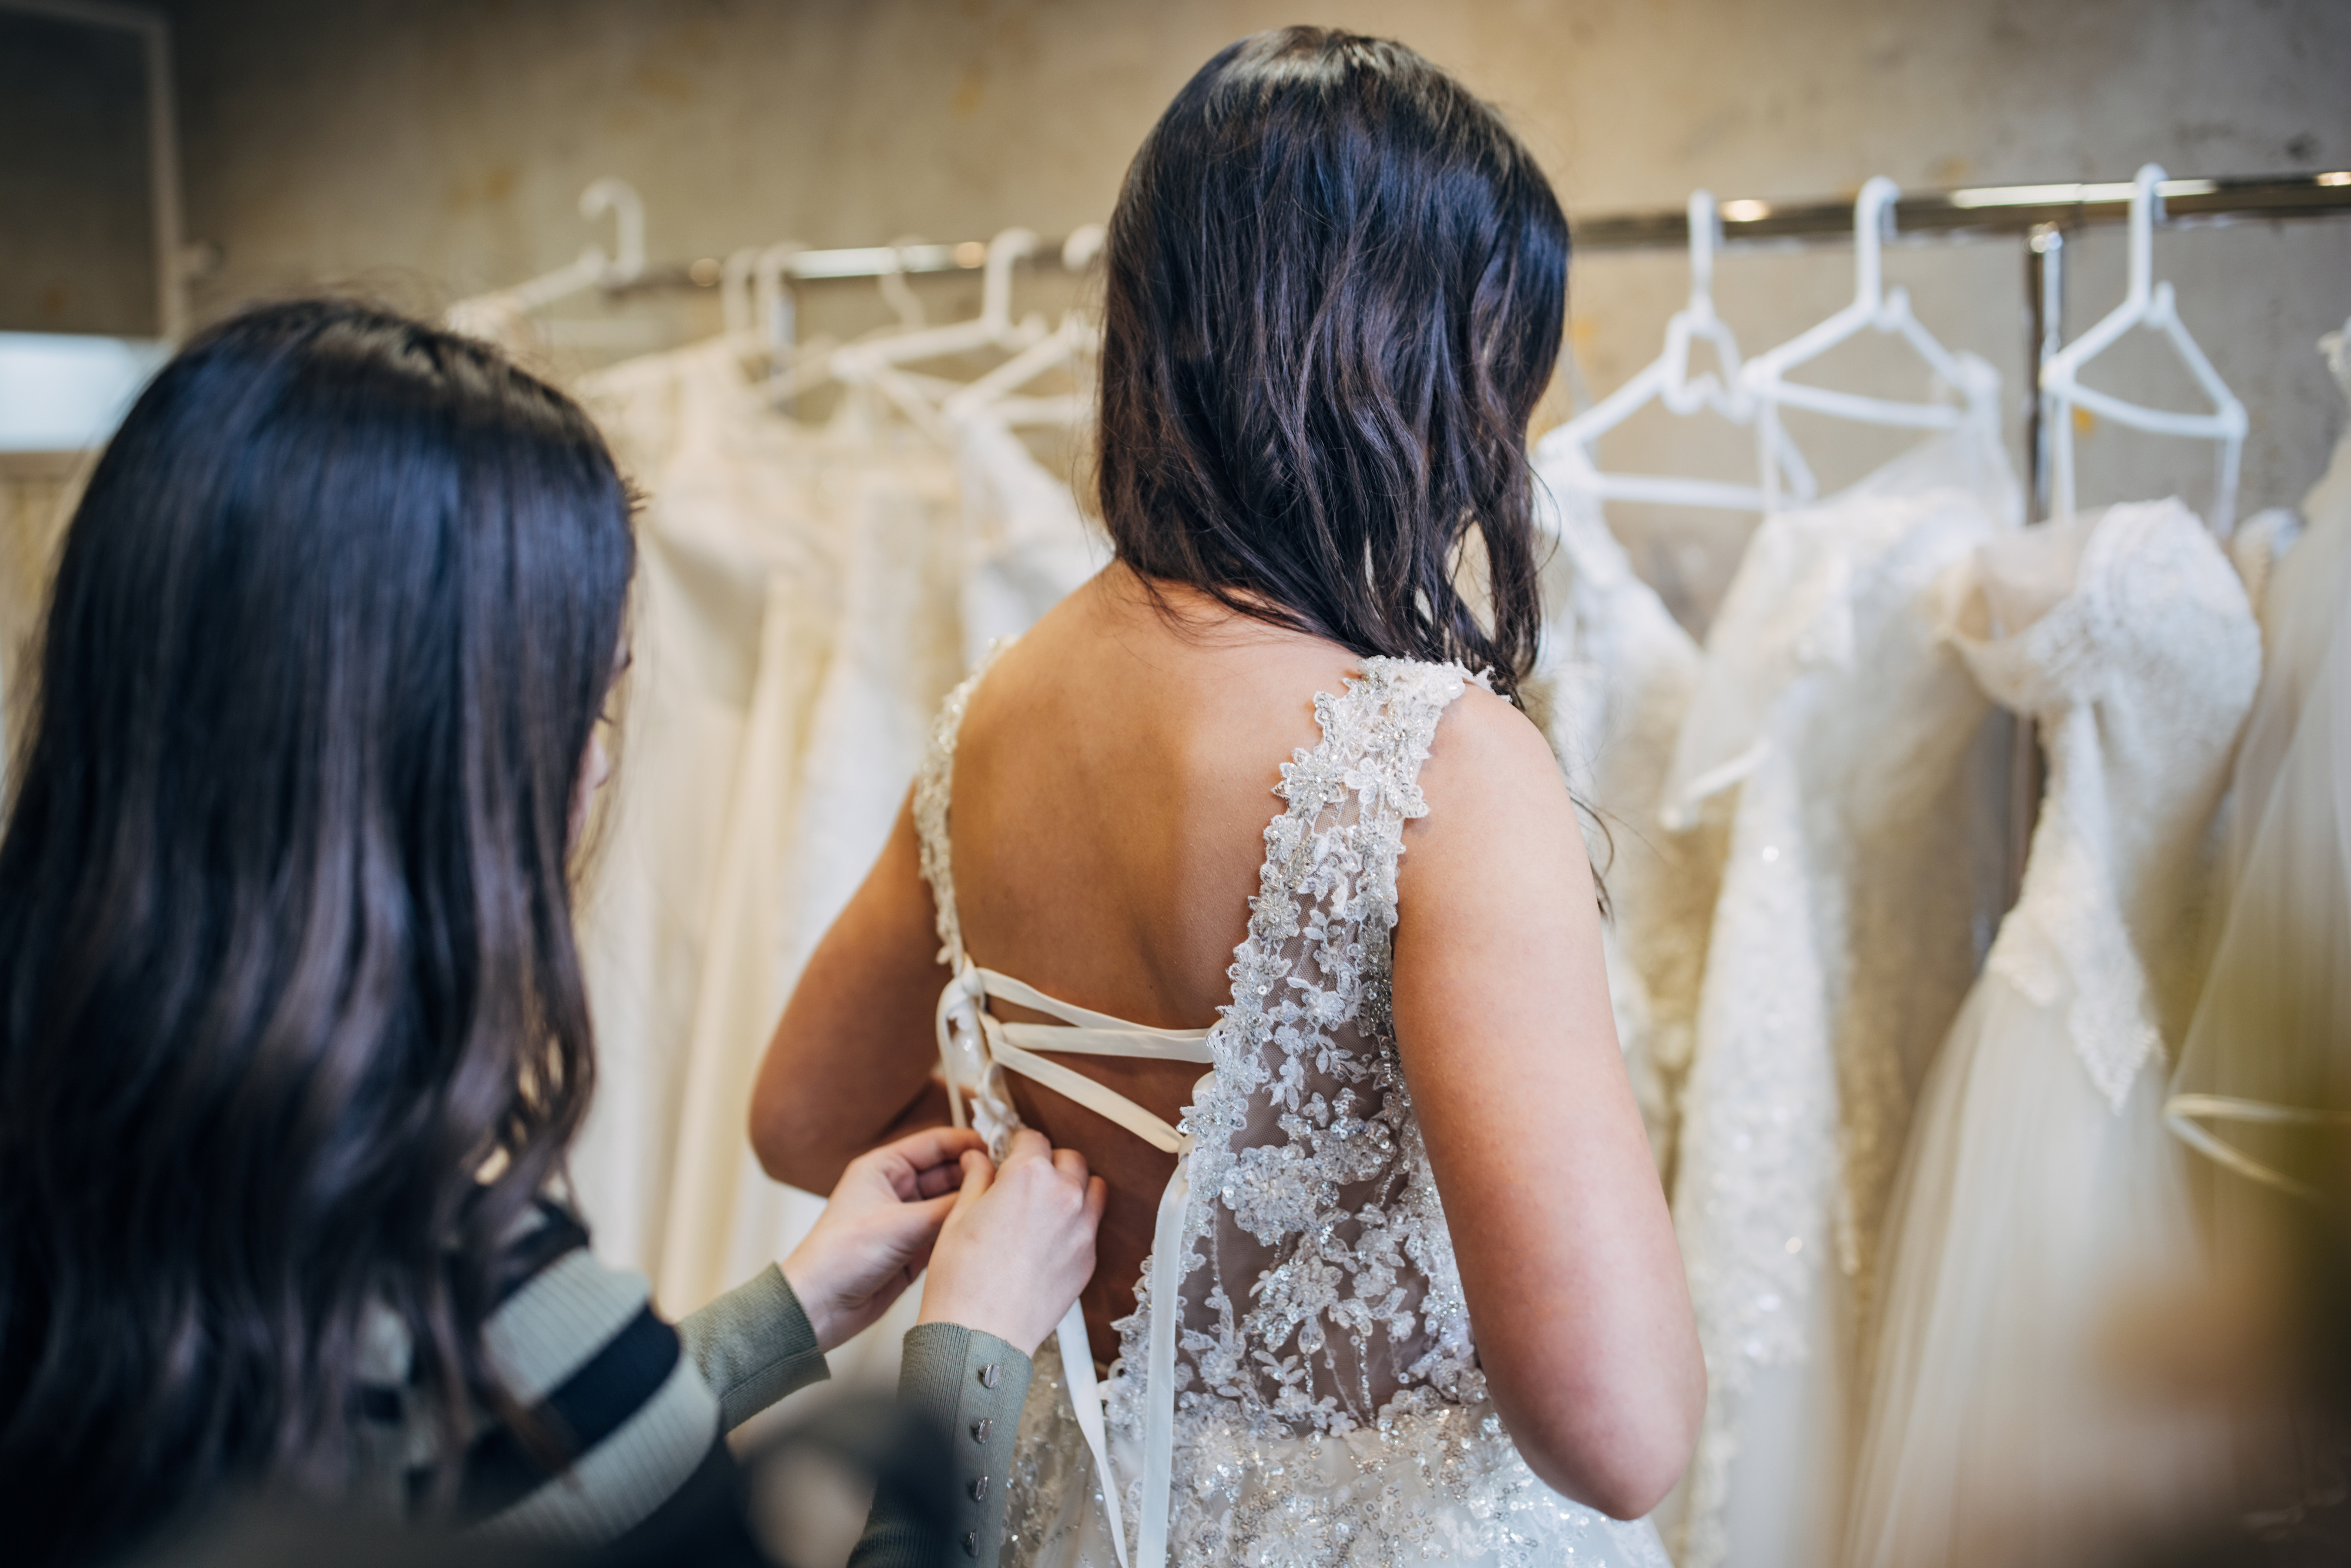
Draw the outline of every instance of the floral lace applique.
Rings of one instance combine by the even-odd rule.
[[[1211,1038],[1215,1080],[1183,1124],[1196,1138],[1177,1372],[1179,1412],[1207,1401],[1231,1401],[1259,1427],[1344,1435],[1417,1389],[1453,1404],[1483,1395],[1450,1241],[1391,1032],[1389,964],[1404,823],[1428,811],[1416,780],[1442,712],[1473,678],[1458,667],[1373,658],[1342,695],[1315,697],[1322,743],[1283,767],[1276,792],[1289,806],[1265,831],[1267,852],[1248,933],[1230,969],[1234,998]],[[1138,1312],[1120,1325],[1126,1367],[1142,1367],[1148,1312],[1140,1296]]]

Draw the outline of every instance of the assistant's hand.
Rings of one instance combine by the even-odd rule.
[[[878,1319],[924,1269],[943,1225],[958,1204],[958,1184],[968,1192],[968,1161],[987,1165],[981,1136],[969,1130],[937,1127],[903,1137],[859,1156],[848,1165],[815,1226],[780,1266],[815,1330],[820,1349],[828,1353]]]
[[[1095,1238],[1107,1194],[1103,1181],[1090,1176],[1083,1156],[1072,1149],[1053,1150],[1041,1134],[1025,1129],[1014,1134],[1002,1164],[992,1168],[984,1154],[963,1155],[963,1186],[933,1250],[918,1322],[955,1323],[994,1335],[1031,1354],[1061,1319],[1093,1271]]]

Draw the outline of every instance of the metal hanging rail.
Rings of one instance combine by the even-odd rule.
[[[1970,235],[2023,235],[2044,224],[2063,228],[2126,220],[2133,185],[2118,183],[1969,187],[1905,195],[1893,206],[1894,243]],[[2351,212],[2351,170],[2306,174],[2167,180],[2158,187],[2169,225],[2329,215]],[[1735,245],[1848,237],[1854,222],[1852,199],[1779,201],[1747,198],[1719,202],[1724,243]],[[1687,214],[1677,209],[1593,215],[1572,224],[1575,246],[1586,252],[1678,247],[1687,244]]]
[[[1917,243],[1957,237],[2029,234],[2038,226],[2120,223],[2127,217],[2132,184],[2121,182],[1968,187],[1904,195],[1894,205],[1892,243]],[[2351,214],[2351,170],[2303,174],[2167,180],[2158,187],[2170,226]],[[795,283],[980,270],[987,257],[985,240],[947,244],[928,243],[801,250],[781,264],[780,275]],[[1842,198],[1797,200],[1726,199],[1718,203],[1725,244],[1746,246],[1850,237],[1853,200]],[[1582,252],[1681,248],[1687,244],[1687,213],[1679,208],[1602,214],[1573,221],[1574,245]],[[621,289],[716,284],[715,271],[677,264],[649,268],[642,279]],[[1022,264],[1058,266],[1062,240],[1044,239]]]

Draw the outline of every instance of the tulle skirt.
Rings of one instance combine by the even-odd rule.
[[[2184,1521],[2210,1518],[2224,1451],[2210,1415],[2168,1395],[2146,1343],[2197,1276],[2199,1248],[2179,1149],[2162,1124],[2160,1064],[2144,1067],[2116,1104],[2095,1087],[2065,1026],[2065,998],[2030,999],[1994,962],[1968,1000],[1925,1086],[1899,1184],[1865,1433],[1844,1543],[1847,1568],[2076,1563]]]

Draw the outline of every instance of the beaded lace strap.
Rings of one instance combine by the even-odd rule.
[[[940,960],[952,970],[961,970],[964,954],[954,888],[949,823],[955,751],[970,697],[998,655],[1014,641],[1008,637],[993,643],[971,673],[947,695],[934,721],[927,750],[914,788],[914,810],[919,839],[920,873],[933,891],[936,928],[941,941]]]

